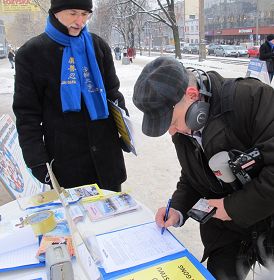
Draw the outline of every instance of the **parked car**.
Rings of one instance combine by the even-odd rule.
[[[175,53],[175,46],[173,45],[166,45],[164,48],[164,52],[171,53]]]
[[[219,45],[219,46],[215,48],[215,56],[232,57],[237,57],[237,53],[234,47],[230,45]]]
[[[245,47],[238,45],[233,47],[235,48],[235,49],[237,53],[238,58],[239,57],[246,56],[248,56],[248,51]]]
[[[215,53],[216,46],[217,47],[219,46],[213,43],[212,43],[210,44],[206,47],[207,51],[207,54],[210,55],[214,55]]]
[[[161,46],[153,46],[152,49],[152,51],[160,51],[161,50]]]
[[[258,58],[259,56],[259,50],[260,46],[253,46],[249,48],[248,49],[248,57],[254,57]]]
[[[182,50],[183,53],[190,54],[198,54],[199,52],[199,45],[192,43],[189,44],[184,46]]]

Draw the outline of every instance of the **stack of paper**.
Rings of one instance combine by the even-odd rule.
[[[0,240],[0,272],[10,270],[21,268],[24,268],[32,266],[41,266],[45,264],[41,264],[35,256],[37,251],[39,247],[39,240],[34,234],[31,226],[27,226],[13,231],[8,234],[1,235]]]

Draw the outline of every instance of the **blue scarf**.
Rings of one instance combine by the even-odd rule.
[[[83,28],[80,35],[75,37],[67,35],[59,31],[53,26],[48,18],[45,32],[51,39],[64,46],[65,46],[63,53],[61,75],[61,99],[63,112],[73,111],[78,113],[81,109],[81,93],[90,116],[91,120],[103,119],[107,118],[109,114],[107,105],[106,94],[100,70],[97,63],[92,38],[86,27]]]
[[[274,49],[274,44],[270,41],[268,41],[268,44],[270,45],[272,52]]]

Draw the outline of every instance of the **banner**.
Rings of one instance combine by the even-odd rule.
[[[45,185],[41,184],[38,180],[34,178],[30,170],[26,167],[19,144],[18,140],[18,136],[15,125],[11,118],[7,115],[3,115],[0,119],[0,180],[5,189],[9,192],[10,195],[13,199],[26,196],[30,196],[38,193],[44,190]]]
[[[266,62],[258,59],[253,58],[255,59],[251,59],[249,63],[246,75],[246,77],[252,77],[256,78],[269,85],[270,85],[270,81],[269,76],[267,69]]]
[[[20,12],[36,12],[40,11],[40,9],[38,5],[32,0],[0,0],[1,6],[1,7],[0,11],[5,13],[6,12],[13,12],[11,13]]]

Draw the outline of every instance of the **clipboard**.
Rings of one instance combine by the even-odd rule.
[[[196,276],[197,274],[201,277],[196,279],[207,280],[216,280],[210,273],[185,247],[182,251],[165,256],[151,261],[147,262],[131,267],[107,273],[103,267],[100,267],[99,269],[103,278],[107,280],[111,280],[123,278],[137,272],[145,270],[157,265],[158,266],[165,263],[172,262],[172,261],[184,258],[188,260],[188,261],[196,271]],[[117,230],[117,232],[125,230],[136,227],[140,227],[150,223],[145,223],[147,224],[143,224],[127,228],[122,228],[124,229]],[[166,232],[171,235],[174,239],[176,241],[183,246],[181,242],[167,229]],[[103,233],[107,234],[114,233],[113,232]],[[177,280],[174,278],[170,278],[170,280]],[[129,279],[135,279],[134,277],[132,278],[129,277]]]
[[[137,153],[134,144],[133,135],[131,129],[131,125],[129,117],[127,116],[126,115],[123,109],[119,107],[116,103],[110,100],[108,100],[109,108],[112,115],[116,124],[118,131],[121,137],[128,148],[133,154],[137,156]]]

